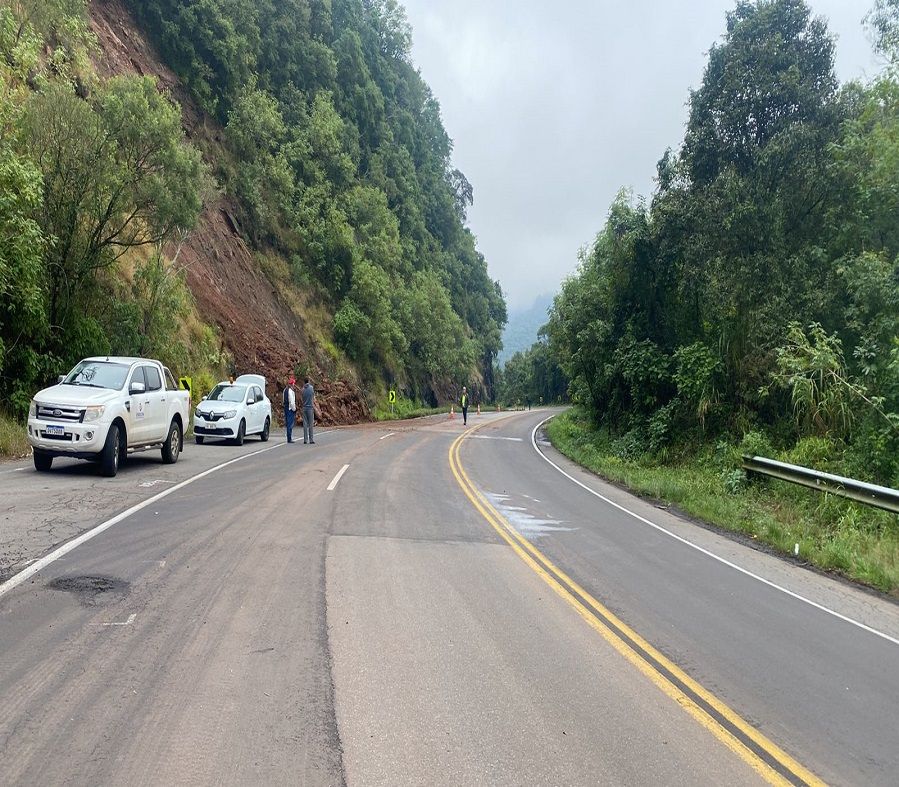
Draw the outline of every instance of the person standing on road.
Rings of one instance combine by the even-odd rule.
[[[463,386],[460,400],[460,404],[463,416],[463,425],[467,425],[467,415],[469,403],[469,398],[467,392],[467,388]]]
[[[296,382],[295,377],[290,377],[287,386],[283,392],[283,402],[285,423],[287,435],[287,442],[292,444],[292,433],[295,421],[297,408],[296,392],[294,387]]]
[[[314,444],[313,434],[314,420],[314,389],[308,378],[305,378],[302,393],[303,417],[304,444]]]

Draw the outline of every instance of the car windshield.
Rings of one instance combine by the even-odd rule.
[[[117,390],[121,389],[124,385],[130,366],[123,364],[104,361],[82,361],[71,371],[63,381],[63,384]]]
[[[241,386],[225,384],[218,384],[210,393],[208,397],[209,401],[242,402],[246,396],[246,386]]]

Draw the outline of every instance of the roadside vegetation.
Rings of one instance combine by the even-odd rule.
[[[899,138],[899,2],[878,0],[865,22],[886,69],[869,83],[838,84],[833,67],[834,44],[823,19],[814,18],[804,0],[758,0],[739,4],[728,14],[725,36],[711,47],[703,81],[690,96],[686,137],[678,150],[666,150],[658,163],[656,191],[648,201],[623,191],[611,206],[606,222],[553,303],[543,342],[500,376],[503,381],[524,380],[533,398],[547,356],[560,367],[578,410],[554,423],[549,434],[565,452],[612,479],[671,502],[704,519],[745,532],[787,553],[798,541],[802,558],[895,593],[899,574],[899,517],[774,482],[749,484],[739,466],[743,451],[899,488],[899,192],[896,188]]]
[[[30,455],[31,449],[26,437],[26,432],[22,422],[0,413],[0,457],[22,458]]]
[[[401,397],[398,397],[392,409],[385,395],[379,400],[377,406],[372,410],[373,420],[380,421],[401,420],[419,418],[449,412],[450,406],[430,407],[425,403]]]
[[[739,468],[741,453],[762,448],[759,433],[749,435],[742,445],[723,441],[686,448],[678,455],[654,456],[604,430],[595,428],[582,409],[574,408],[553,419],[546,428],[553,445],[570,458],[607,479],[656,500],[665,502],[700,520],[746,536],[783,554],[794,554],[795,544],[799,544],[798,560],[842,575],[899,598],[899,530],[897,516],[834,496],[772,479],[749,480]],[[820,445],[805,443],[783,452],[766,447],[767,456],[805,466],[821,456],[810,456]]]

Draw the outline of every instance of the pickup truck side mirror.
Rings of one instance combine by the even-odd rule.
[[[61,384],[64,380],[66,376],[64,375],[59,375],[57,379],[57,384]]]
[[[201,401],[205,401],[208,398],[205,394],[203,397],[202,395]]]
[[[133,395],[143,393],[145,392],[145,384],[140,382],[131,382],[129,389],[129,394]]]

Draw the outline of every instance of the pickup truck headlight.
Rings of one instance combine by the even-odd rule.
[[[37,410],[37,404],[35,400],[31,400],[29,407],[29,418],[35,418]]]
[[[223,413],[223,418],[226,419],[230,419],[236,417],[238,411],[234,410],[230,410]]]
[[[102,416],[105,410],[105,405],[96,405],[94,406],[88,406],[85,410],[83,422],[94,422],[99,420]]]

